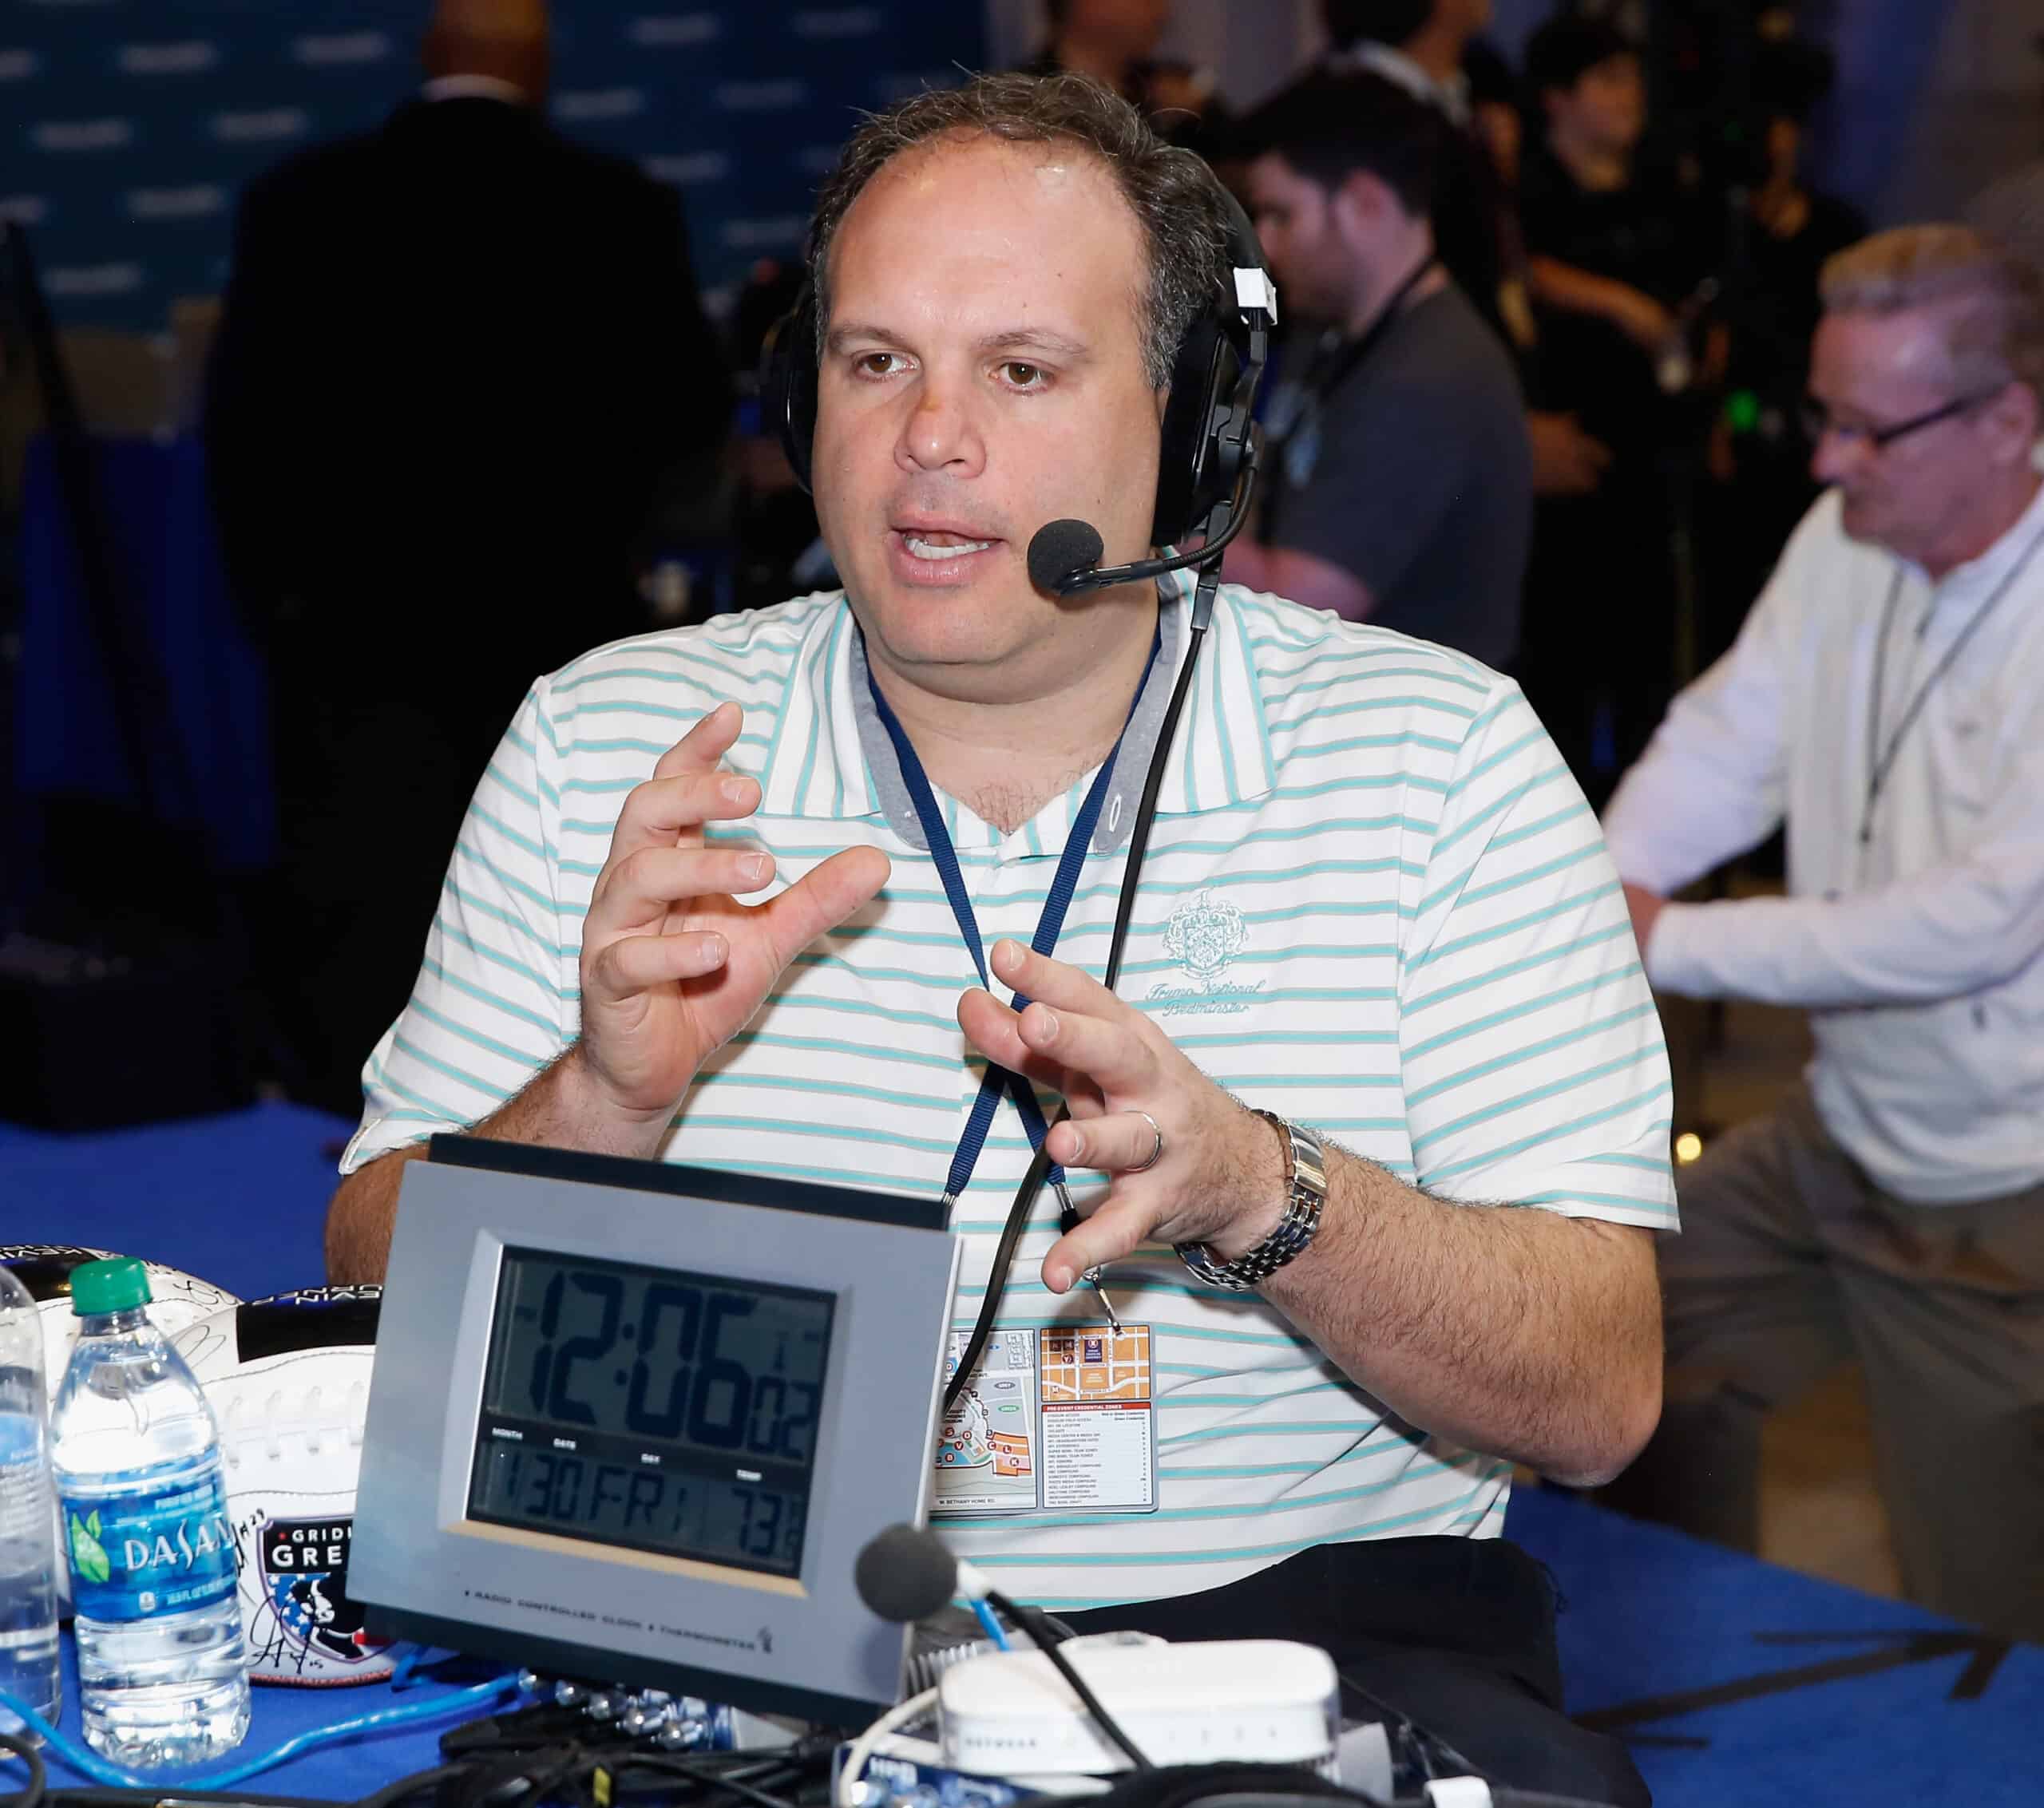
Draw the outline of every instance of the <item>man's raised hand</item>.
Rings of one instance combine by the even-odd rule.
[[[704,1059],[746,1025],[787,964],[818,936],[837,927],[877,894],[889,874],[889,861],[877,849],[851,848],[831,857],[766,904],[747,905],[739,900],[770,884],[775,870],[773,857],[755,849],[706,845],[705,824],[748,817],[759,805],[759,785],[718,766],[740,732],[742,711],[727,702],[702,719],[658,761],[653,777],[627,796],[590,901],[580,957],[582,1034],[576,1056],[608,1108],[628,1118],[664,1124]]]

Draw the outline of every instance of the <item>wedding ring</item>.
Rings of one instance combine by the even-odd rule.
[[[1155,1165],[1163,1152],[1164,1139],[1160,1127],[1148,1113],[1134,1109],[1132,1114],[1140,1117],[1151,1128],[1155,1139],[1152,1149],[1146,1158],[1123,1170],[1127,1173],[1139,1173],[1146,1171]]]

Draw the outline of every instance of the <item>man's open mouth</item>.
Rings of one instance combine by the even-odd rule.
[[[928,532],[914,530],[901,530],[902,544],[913,557],[928,561],[941,561],[987,550],[995,543],[991,540],[972,540],[954,533]]]

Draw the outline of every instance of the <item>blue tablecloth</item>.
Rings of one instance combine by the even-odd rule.
[[[1777,1569],[1599,1510],[1566,1494],[1536,1489],[1514,1497],[1509,1533],[1553,1570],[1563,1597],[1559,1636],[1574,1713],[1626,1710],[1637,1760],[1664,1808],[1804,1808],[1808,1803],[1965,1801],[1976,1808],[2027,1808],[2038,1799],[2038,1723],[2044,1721],[2044,1648],[2004,1648],[1914,1608]],[[0,1126],[0,1236],[9,1241],[82,1241],[172,1263],[247,1297],[320,1280],[319,1229],[334,1175],[323,1150],[350,1126],[299,1107],[267,1106],[221,1118],[70,1138]],[[345,1800],[434,1761],[436,1734],[452,1718],[311,1752],[265,1777],[275,1791]],[[380,1708],[431,1699],[432,1684],[395,1696],[384,1686],[338,1691],[258,1690],[253,1731],[237,1760],[271,1748],[302,1731]]]

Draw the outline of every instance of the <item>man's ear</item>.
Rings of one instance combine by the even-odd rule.
[[[2029,384],[2012,378],[1994,399],[1984,416],[1995,431],[1997,457],[2003,463],[2027,462],[2034,457],[2038,439],[2044,434],[2044,407],[2041,407],[2037,393]]]
[[[1347,236],[1359,233],[1372,235],[1383,225],[1387,215],[1401,211],[1391,187],[1373,172],[1361,169],[1350,172],[1329,196],[1329,211],[1338,229]]]

